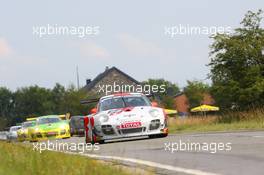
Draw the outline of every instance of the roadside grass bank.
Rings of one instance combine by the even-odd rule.
[[[85,157],[77,155],[71,155],[57,152],[45,151],[41,153],[33,151],[31,146],[18,143],[8,143],[0,140],[0,174],[17,175],[26,175],[31,174],[50,175],[58,174],[77,175],[87,175],[91,174],[96,175],[109,175],[116,174],[121,175],[136,174],[126,170],[120,166],[113,166],[102,163],[99,161],[95,160]]]
[[[181,133],[187,132],[189,133],[194,132],[198,132],[221,131],[225,131],[248,130],[264,130],[264,109],[256,109],[251,111],[245,112],[233,112],[227,113],[220,115],[216,115],[212,116],[208,115],[207,116],[203,115],[190,116],[182,118],[177,117],[173,119],[173,117],[169,119],[169,132],[172,133]]]

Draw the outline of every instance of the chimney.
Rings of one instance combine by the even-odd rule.
[[[86,79],[86,85],[88,85],[91,81],[91,79]]]
[[[105,70],[106,72],[109,68],[107,65],[105,68]]]

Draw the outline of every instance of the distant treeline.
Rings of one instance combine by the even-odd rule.
[[[53,89],[42,88],[44,87],[33,86],[21,88],[13,92],[6,88],[0,86],[0,129],[8,125],[12,125],[24,121],[26,117],[33,117],[45,115],[58,114],[64,114],[68,112],[74,115],[84,115],[88,113],[89,106],[81,105],[79,100],[85,99],[87,95],[83,92],[78,90],[72,86],[66,89],[66,88],[57,83]]]

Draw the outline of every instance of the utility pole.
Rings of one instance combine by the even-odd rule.
[[[76,70],[77,80],[77,89],[79,90],[80,87],[79,82],[79,75],[78,66],[76,66]]]

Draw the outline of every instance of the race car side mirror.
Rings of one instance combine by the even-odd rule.
[[[92,114],[93,114],[97,113],[97,109],[96,108],[92,108],[90,112]]]
[[[151,103],[152,107],[158,107],[158,103],[154,101],[152,102]]]

